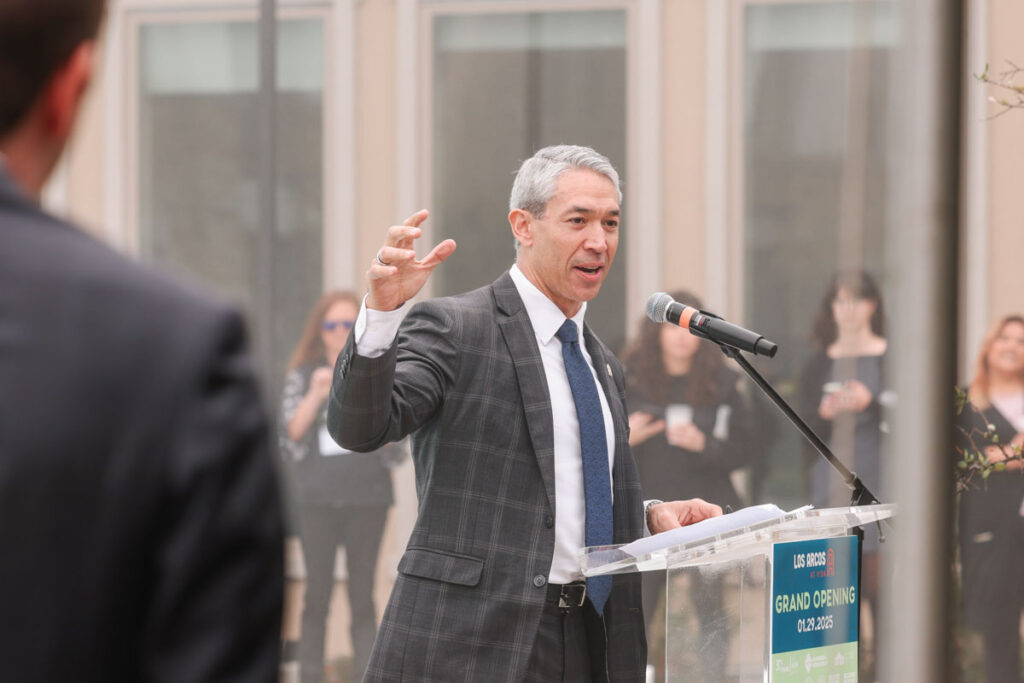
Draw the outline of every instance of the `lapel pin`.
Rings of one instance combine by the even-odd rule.
[[[608,376],[611,377],[613,376],[611,367],[609,366],[611,365],[606,363],[606,368]]]

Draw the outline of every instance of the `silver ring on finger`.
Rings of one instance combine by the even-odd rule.
[[[392,265],[388,262],[385,262],[381,257],[381,252],[379,249],[376,255],[375,259],[377,263],[383,266],[388,266]]]

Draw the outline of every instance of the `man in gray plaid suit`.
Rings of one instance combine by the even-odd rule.
[[[617,248],[621,198],[617,173],[605,157],[586,147],[561,146],[542,149],[521,165],[512,190],[509,219],[517,248],[516,264],[491,285],[465,294],[418,303],[403,320],[400,307],[419,292],[432,270],[455,251],[455,242],[446,239],[420,260],[412,248],[428,212],[420,211],[390,230],[368,273],[368,292],[349,342],[338,358],[328,411],[328,428],[339,443],[352,450],[372,450],[411,433],[420,509],[367,670],[365,681],[472,682],[643,681],[647,655],[638,574],[582,582],[576,551],[596,537],[623,544],[644,534],[646,512],[629,446],[622,367],[583,322],[587,302],[597,295]],[[656,532],[722,513],[718,506],[696,500],[649,503],[646,523]],[[581,391],[593,391],[591,403],[578,403]]]

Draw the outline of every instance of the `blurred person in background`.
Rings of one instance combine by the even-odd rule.
[[[637,464],[645,498],[670,499],[701,496],[733,509],[741,508],[741,498],[732,481],[731,474],[749,464],[752,432],[751,411],[740,389],[740,376],[725,365],[724,355],[716,345],[692,335],[688,329],[676,325],[656,323],[645,317],[635,340],[627,347],[622,359],[626,369],[628,405],[636,411],[629,414],[630,442]],[[722,636],[713,640],[718,650],[704,652],[705,680],[724,680],[730,642],[723,607],[723,586],[721,580],[710,580],[699,591],[695,585],[690,595],[702,630],[716,629]],[[664,619],[664,613],[655,611],[665,588],[664,576],[657,571],[643,574],[643,601],[649,634],[656,632],[650,626],[654,618]],[[673,300],[695,308],[703,308],[702,302],[688,291],[671,292]]]
[[[76,227],[42,212],[38,199],[72,132],[97,57],[95,42],[104,9],[103,0],[1,0],[0,5],[0,599],[5,627],[0,644],[0,679],[19,682],[270,681],[277,680],[283,593],[283,522],[267,417],[260,401],[242,318],[235,309],[118,255]]]
[[[1021,581],[1021,568],[1024,564],[1024,479],[1021,475],[1021,460],[1010,460],[1003,471],[995,471],[986,479],[961,492],[959,512],[959,537],[962,567],[962,599],[966,625],[984,636],[985,666],[989,683],[1016,683],[1021,680],[1019,627],[1024,600],[1024,586]],[[979,446],[991,462],[1005,461],[1009,452],[1024,445],[1024,316],[1008,315],[999,320],[986,335],[976,363],[976,369],[968,390],[968,397],[976,409],[966,408],[961,415],[960,425],[968,433],[994,432],[997,442]]]
[[[888,429],[883,409],[891,402],[892,393],[886,390],[884,367],[886,361],[885,312],[880,290],[871,275],[862,270],[842,271],[834,277],[822,299],[813,324],[812,339],[816,349],[805,367],[801,382],[801,412],[812,429],[828,444],[835,455],[884,503],[885,499],[881,490],[883,438]],[[841,477],[823,457],[808,448],[807,457],[810,468],[810,498],[816,508],[825,508],[851,505],[851,492]],[[874,635],[875,655],[880,641],[877,605],[879,585],[879,539],[876,526],[865,527],[862,551],[862,595],[870,605]],[[863,657],[862,669],[869,670],[877,658]]]
[[[318,683],[325,678],[325,634],[334,582],[334,567],[338,545],[345,548],[348,596],[351,613],[351,637],[354,654],[352,680],[362,679],[376,633],[376,613],[373,600],[374,578],[380,544],[393,494],[389,466],[400,463],[406,451],[403,444],[389,444],[374,453],[356,453],[339,447],[327,432],[325,418],[335,362],[351,333],[361,300],[352,292],[336,291],[324,294],[314,306],[288,364],[282,399],[282,453],[289,463],[296,492],[306,571],[306,585],[299,655],[303,683]]]

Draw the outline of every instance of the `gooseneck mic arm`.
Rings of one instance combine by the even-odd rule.
[[[774,389],[768,382],[746,359],[739,351],[743,350],[773,357],[778,346],[753,332],[726,322],[718,317],[674,301],[667,293],[656,293],[648,299],[647,314],[653,321],[661,323],[667,322],[685,327],[697,336],[717,343],[725,355],[734,360],[752,380],[782,412],[815,449],[840,475],[851,490],[852,505],[866,505],[878,503],[877,497],[872,493],[855,473],[851,471],[834,455],[828,446]],[[880,538],[885,539],[879,524]]]
[[[811,444],[815,449],[840,475],[851,491],[851,505],[867,505],[880,502],[866,486],[856,473],[849,470],[832,452],[828,446],[786,402],[751,364],[734,348],[720,344],[723,353],[737,363],[757,386],[762,390]]]

